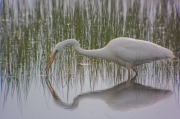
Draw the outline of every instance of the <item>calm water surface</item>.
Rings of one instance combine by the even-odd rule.
[[[180,44],[180,0],[83,0],[46,0],[42,1],[38,0],[2,0],[0,3],[0,94],[0,119],[37,119],[41,118],[46,119],[57,119],[61,118],[66,119],[78,119],[91,118],[97,119],[101,118],[108,119],[110,118],[117,119],[121,118],[126,119],[179,119],[180,115],[180,101],[179,90],[180,84],[179,67],[180,63],[179,58],[178,47]],[[134,74],[132,71],[132,82],[127,81],[128,74],[126,69],[112,62],[101,59],[90,58],[77,54],[72,47],[66,47],[56,58],[51,68],[46,75],[45,67],[54,46],[59,42],[69,38],[77,39],[80,43],[82,48],[87,49],[97,49],[103,47],[112,39],[117,37],[129,37],[152,42],[167,48],[173,51],[176,57],[169,61],[158,61],[142,65],[137,68],[139,75],[133,78]]]

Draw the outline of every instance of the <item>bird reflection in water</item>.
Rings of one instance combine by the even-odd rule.
[[[84,99],[98,99],[102,100],[110,107],[117,110],[125,110],[141,108],[147,107],[157,103],[165,99],[171,95],[172,93],[172,91],[168,90],[158,89],[140,84],[135,82],[136,78],[136,76],[130,80],[126,81],[115,86],[111,88],[104,90],[92,92],[85,93],[77,96],[74,100],[72,104],[67,104],[62,101],[56,93],[53,88],[49,80],[47,79],[46,78],[46,83],[54,99],[54,102],[59,106],[66,109],[74,109],[78,107],[80,101]]]

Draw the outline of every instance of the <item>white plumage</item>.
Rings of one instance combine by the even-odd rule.
[[[112,40],[107,44],[106,49],[112,49],[112,50],[118,59],[118,62],[115,62],[123,66],[127,67],[126,64],[128,64],[132,66],[130,67],[136,66],[141,64],[146,63],[153,61],[165,59],[170,59],[174,57],[173,52],[168,49],[165,48],[156,44],[146,41],[129,38],[123,37],[119,38],[117,38]]]
[[[170,50],[158,45],[147,41],[130,38],[124,37],[120,37],[112,40],[104,47],[100,49],[92,50],[85,50],[81,48],[80,47],[79,42],[74,39],[69,39],[61,42],[57,44],[53,50],[53,54],[49,61],[47,67],[46,67],[48,70],[54,60],[56,53],[61,50],[67,45],[72,44],[77,52],[82,55],[93,57],[106,59],[114,62],[118,64],[127,68],[128,70],[128,78],[130,78],[130,69],[132,69],[137,73],[133,68],[144,63],[148,63],[152,61],[168,59],[170,59],[174,57],[172,50],[171,52]]]

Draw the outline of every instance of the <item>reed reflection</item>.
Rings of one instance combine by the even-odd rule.
[[[137,77],[137,75],[130,80],[128,80],[117,85],[111,88],[104,90],[97,91],[81,94],[74,98],[73,102],[70,104],[68,104],[62,101],[61,99],[53,88],[49,80],[47,79],[46,78],[46,83],[51,94],[56,104],[57,105],[62,108],[69,109],[76,109],[81,101],[84,99],[98,99],[104,101],[107,105],[113,109],[120,110],[127,110],[141,108],[147,107],[155,104],[163,100],[172,95],[172,90],[158,89],[152,87],[143,85],[135,82]]]
[[[97,49],[106,45],[111,38],[122,36],[137,38],[153,42],[177,52],[180,50],[176,51],[176,46],[180,44],[179,36],[180,26],[179,22],[180,14],[178,14],[180,5],[178,1],[165,1],[161,0],[157,1],[140,1],[136,0],[132,1],[118,0],[112,1],[102,0],[104,1],[96,0],[76,0],[70,2],[70,0],[54,1],[47,2],[34,0],[25,1],[19,0],[10,1],[4,0],[2,13],[0,16],[1,20],[0,39],[0,98],[2,106],[1,107],[5,107],[5,103],[11,99],[16,100],[16,97],[19,105],[23,105],[28,100],[32,100],[29,97],[29,91],[32,90],[32,86],[40,87],[42,81],[40,76],[45,68],[46,59],[49,55],[52,48],[55,44],[63,39],[73,38],[78,39],[83,49]],[[72,49],[67,49],[63,53],[63,57],[59,58],[61,61],[58,60],[54,65],[51,72],[54,78],[61,82],[68,82],[67,90],[71,89],[74,91],[71,87],[72,85],[81,91],[85,83],[84,82],[88,80],[90,81],[91,90],[98,90],[96,85],[100,80],[105,84],[112,86],[114,83],[118,84],[126,79],[126,71],[111,63],[107,63],[104,60],[90,59],[77,56]],[[140,73],[138,80],[142,81],[149,85],[160,85],[165,82],[172,82],[173,84],[172,88],[179,88],[176,92],[179,98],[180,71],[179,66],[180,65],[178,52],[175,59],[166,65],[162,65],[159,63],[144,65],[138,69]],[[89,61],[94,65],[85,67],[77,66],[82,61]],[[88,97],[87,94],[83,94],[75,99],[81,100],[82,97]],[[69,79],[73,74],[76,79]],[[102,94],[107,90],[96,92]],[[51,92],[55,92],[51,85]],[[94,95],[95,92],[91,92],[90,95]],[[93,62],[99,62],[99,64],[95,63]]]

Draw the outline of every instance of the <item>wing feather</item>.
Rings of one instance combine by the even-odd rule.
[[[133,63],[134,65],[138,65],[143,63],[147,63],[152,61],[164,59],[169,59],[174,57],[173,53],[170,50],[153,43],[146,41],[141,40],[137,40],[129,38],[121,37],[123,38],[117,38],[112,41],[114,42],[110,42],[110,45],[109,45],[115,54],[118,58],[126,62]]]

